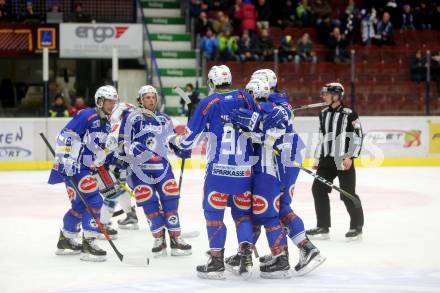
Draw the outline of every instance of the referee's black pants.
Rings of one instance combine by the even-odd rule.
[[[317,173],[320,176],[331,182],[333,182],[336,177],[338,177],[341,189],[343,189],[358,198],[360,197],[355,192],[356,178],[356,174],[354,166],[354,161],[350,169],[346,170],[337,170],[333,157],[329,157],[320,158]],[[323,183],[315,179],[312,186],[312,192],[313,194],[317,219],[317,227],[323,228],[327,228],[331,227],[330,207],[329,194],[331,192],[331,188]],[[353,202],[348,198],[341,194],[340,198],[344,203],[349,214],[350,218],[350,229],[362,229],[364,222],[364,218],[362,206],[358,208],[355,207]]]

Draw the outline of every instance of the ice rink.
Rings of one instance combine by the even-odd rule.
[[[152,259],[148,267],[133,267],[121,264],[106,241],[99,241],[100,246],[107,250],[108,260],[103,263],[80,262],[79,256],[58,256],[54,254],[63,216],[70,205],[63,185],[50,186],[46,184],[49,171],[18,171],[0,172],[0,216],[1,230],[0,253],[0,292],[93,292],[97,293],[112,292],[268,292],[440,292],[440,219],[440,167],[387,168],[357,168],[357,191],[363,202],[365,214],[364,236],[362,241],[347,243],[344,236],[349,224],[348,215],[338,194],[332,193],[332,224],[330,240],[314,242],[328,259],[320,268],[305,277],[296,277],[286,280],[265,280],[259,278],[257,261],[254,259],[254,275],[249,282],[228,273],[225,281],[200,280],[196,275],[195,266],[206,262],[205,252],[208,246],[203,215],[201,207],[203,171],[197,170],[185,171],[180,207],[181,222],[184,232],[199,231],[201,236],[187,240],[193,247],[193,255],[186,257],[171,257]],[[146,257],[151,251],[152,239],[144,216],[138,208],[138,215],[141,219],[141,229],[137,231],[120,231],[119,239],[114,242],[121,252],[130,256]],[[303,219],[307,229],[316,225],[311,190],[312,177],[301,172],[295,191],[294,209]],[[229,228],[227,240],[226,255],[234,253],[237,245],[234,226],[227,210],[226,224]],[[298,259],[298,251],[289,241],[291,266],[295,265]],[[267,243],[263,235],[257,246],[261,256],[268,252]]]

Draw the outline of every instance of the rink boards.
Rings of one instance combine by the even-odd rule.
[[[357,166],[375,167],[384,166],[440,166],[440,118],[427,116],[411,117],[404,117],[362,117],[361,121],[364,134],[364,140],[361,158],[356,160]],[[0,126],[0,170],[42,170],[52,168],[51,157],[39,135],[39,131],[45,133],[51,143],[55,144],[55,137],[70,118],[0,118]],[[318,128],[318,119],[314,117],[296,117],[294,124],[296,129],[307,147],[302,152],[305,166],[309,166],[319,139]],[[186,163],[186,168],[204,168],[206,164],[202,147],[197,147],[193,153],[193,158]],[[172,119],[177,126],[187,124],[183,117],[176,117]],[[174,156],[170,156],[172,163],[175,167],[180,166],[180,160]]]

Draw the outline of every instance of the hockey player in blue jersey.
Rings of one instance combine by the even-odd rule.
[[[109,129],[109,124],[107,119],[118,99],[117,90],[111,86],[104,86],[99,88],[95,94],[95,100],[96,108],[89,108],[82,110],[65,126],[57,137],[54,164],[48,182],[49,184],[66,183],[67,193],[71,203],[71,207],[63,218],[63,226],[58,241],[56,254],[61,255],[82,253],[81,260],[92,261],[106,261],[106,252],[98,247],[95,243],[99,230],[92,216],[88,213],[67,177],[71,177],[76,186],[95,214],[99,218],[102,201],[98,188],[98,183],[93,174],[101,162],[97,164],[97,153],[103,149]],[[83,226],[83,240],[80,244],[74,240]]]
[[[286,234],[284,229],[280,220],[280,205],[281,189],[279,172],[275,157],[274,148],[274,144],[285,133],[285,129],[280,129],[276,127],[267,127],[264,119],[262,129],[252,135],[258,135],[258,142],[254,144],[254,154],[258,159],[258,163],[253,166],[253,184],[252,188],[253,198],[253,212],[252,219],[254,235],[254,246],[259,236],[261,227],[264,225],[268,242],[274,260],[269,264],[264,264],[260,266],[260,274],[262,278],[287,278],[291,276],[288,255],[286,251]],[[267,100],[270,93],[269,85],[266,81],[258,79],[252,79],[246,86],[246,91],[253,95],[255,101]],[[233,123],[242,126],[245,124],[244,130],[248,131],[247,123],[240,119],[244,110],[240,109],[239,111],[233,111],[230,117]],[[273,110],[272,103],[261,103],[261,110],[260,115],[265,119]],[[227,266],[234,271],[237,264],[237,254],[226,259]]]
[[[105,151],[107,155],[103,159],[108,162],[103,169],[99,167],[97,177],[100,188],[100,193],[104,197],[100,221],[106,227],[106,231],[112,240],[117,238],[118,231],[112,228],[111,221],[116,204],[120,205],[126,214],[126,218],[117,221],[120,229],[131,229],[135,230],[139,229],[138,224],[138,220],[134,209],[131,205],[131,195],[122,187],[126,182],[126,169],[128,164],[118,158],[122,151],[121,145],[118,143],[119,139],[121,121],[124,120],[135,107],[135,106],[127,103],[121,102],[114,107],[109,119],[111,132],[107,136],[105,147]],[[102,233],[99,238],[103,238]]]
[[[171,120],[167,115],[156,110],[158,102],[158,95],[156,90],[153,86],[147,85],[140,88],[138,96],[138,103],[140,108],[130,113],[122,125],[124,150],[127,155],[124,160],[129,163],[128,174],[128,181],[135,194],[137,205],[143,209],[149,223],[154,240],[152,251],[155,257],[167,255],[166,233],[167,229],[170,238],[171,256],[191,255],[191,246],[182,239],[178,207],[180,192],[172,170],[171,165],[167,158],[169,147],[169,139],[176,134]],[[176,155],[183,157],[189,157],[192,152],[176,150]]]
[[[299,151],[305,147],[300,138],[293,130],[293,114],[288,103],[288,98],[285,93],[276,91],[277,82],[277,78],[274,72],[268,68],[256,71],[250,79],[260,79],[268,82],[271,90],[267,103],[262,107],[267,114],[262,122],[264,130],[270,129],[274,127],[285,129],[285,135],[279,138],[274,144],[274,151],[279,154],[275,158],[279,173],[282,192],[279,201],[279,213],[281,221],[288,231],[288,236],[299,249],[300,253],[299,262],[294,268],[298,275],[303,275],[311,271],[321,264],[326,259],[320,255],[320,252],[306,236],[303,222],[301,218],[292,211],[291,204],[295,185],[300,169],[294,164],[300,164],[302,159]],[[276,264],[271,254],[260,259],[263,266]],[[246,122],[254,113],[247,114],[242,112],[243,118]]]
[[[182,136],[176,136],[174,143],[180,149],[191,149],[200,139],[208,137],[208,163],[205,175],[203,203],[204,214],[206,222],[210,249],[209,254],[209,259],[206,265],[201,265],[196,268],[199,277],[213,279],[224,279],[224,249],[227,229],[223,221],[226,206],[230,206],[232,216],[235,222],[239,246],[240,264],[239,273],[245,278],[250,277],[252,264],[252,242],[251,203],[252,164],[249,157],[252,153],[252,145],[247,138],[241,137],[231,123],[223,123],[228,117],[229,113],[235,109],[244,108],[256,111],[260,110],[258,104],[254,102],[253,98],[244,91],[231,89],[232,78],[229,68],[224,65],[211,67],[208,74],[208,83],[211,94],[200,102],[187,125],[187,133]],[[255,125],[259,122],[255,120]]]

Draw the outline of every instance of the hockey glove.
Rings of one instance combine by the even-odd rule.
[[[183,149],[180,148],[171,143],[169,143],[169,146],[172,151],[179,157],[183,159],[191,158],[191,156],[192,150],[190,149],[187,150]]]
[[[285,129],[288,122],[289,117],[287,112],[285,108],[279,107],[275,107],[265,118],[263,121],[263,131],[265,132],[269,129],[274,128]]]
[[[79,172],[80,167],[78,162],[74,159],[70,157],[66,158],[65,157],[63,164],[62,174],[66,176],[71,177]]]
[[[252,132],[258,129],[259,123],[261,119],[261,115],[257,112],[255,112],[251,110],[241,108],[239,109],[234,109],[229,115],[230,119],[233,124],[238,126],[242,128],[247,131],[251,131]]]

